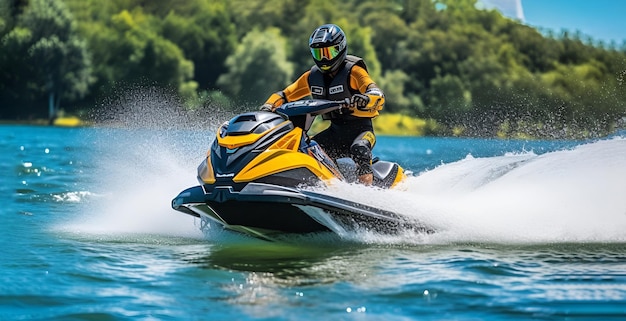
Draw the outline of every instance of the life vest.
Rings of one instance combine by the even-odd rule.
[[[349,98],[353,95],[359,93],[359,90],[350,88],[350,73],[353,66],[358,65],[367,71],[366,65],[363,59],[359,57],[351,55],[347,55],[343,66],[332,79],[326,76],[315,64],[311,69],[308,81],[312,98],[317,99],[323,99],[337,101]],[[335,111],[328,114],[322,115],[323,119],[350,118],[359,118],[346,113],[340,113]],[[330,83],[326,83],[329,78]]]

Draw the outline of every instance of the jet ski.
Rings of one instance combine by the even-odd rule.
[[[353,166],[348,163],[341,165],[328,156],[318,144],[307,135],[316,116],[336,111],[350,112],[345,102],[324,100],[303,100],[284,104],[273,112],[256,111],[239,114],[218,128],[214,141],[204,160],[199,166],[197,178],[200,185],[185,189],[173,199],[171,205],[173,209],[202,219],[203,225],[215,223],[231,230],[266,240],[275,240],[279,235],[332,232],[342,237],[353,231],[369,231],[388,234],[410,229],[420,232],[433,232],[428,228],[416,221],[390,211],[362,204],[323,193],[324,188],[338,181],[351,182],[350,177],[356,177]],[[372,164],[374,177],[373,186],[382,189],[393,188],[406,177],[403,168],[396,163],[375,159]]]

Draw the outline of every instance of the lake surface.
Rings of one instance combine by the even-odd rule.
[[[382,191],[348,184],[333,187],[336,195],[418,218],[438,230],[433,235],[403,234],[392,237],[358,232],[340,241],[323,235],[295,238],[278,244],[254,240],[214,228],[203,233],[198,220],[170,209],[170,200],[183,189],[196,184],[196,169],[214,136],[213,131],[158,129],[147,126],[126,126],[122,128],[57,128],[0,125],[0,192],[4,198],[1,209],[0,320],[626,320],[626,140],[619,135],[596,141],[513,141],[480,139],[379,137],[374,154],[400,163],[413,174],[399,190]]]

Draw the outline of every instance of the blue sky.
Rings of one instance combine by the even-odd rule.
[[[524,13],[525,21],[528,25],[539,26],[559,31],[563,28],[573,31],[577,30],[598,40],[603,40],[609,44],[612,39],[620,46],[626,39],[626,0],[521,0]]]
[[[505,14],[514,17],[520,13],[515,10],[521,5],[524,21],[527,25],[551,29],[559,34],[563,28],[573,33],[578,29],[582,34],[590,36],[596,40],[602,40],[608,44],[613,40],[619,46],[626,41],[626,0],[483,0],[502,9]]]

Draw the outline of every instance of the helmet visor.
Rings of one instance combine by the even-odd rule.
[[[333,59],[339,55],[341,51],[340,49],[340,45],[336,45],[334,46],[319,48],[310,48],[311,50],[312,55],[314,59],[319,61],[325,58],[329,60]]]

